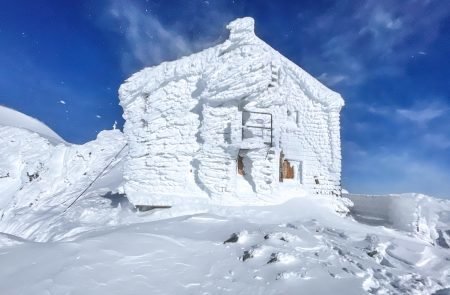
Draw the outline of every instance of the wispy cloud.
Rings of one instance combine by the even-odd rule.
[[[186,29],[186,24],[182,25],[174,18],[164,21],[153,11],[145,6],[133,1],[115,0],[111,0],[105,10],[104,21],[103,26],[113,28],[123,40],[118,41],[124,43],[126,47],[121,53],[124,72],[129,74],[131,70],[136,70],[135,66],[146,66],[158,64],[167,60],[173,60],[211,46],[217,39],[209,39],[210,30],[216,24],[225,22],[229,17],[225,10],[219,11],[219,7],[211,6],[206,2],[202,2],[189,4],[190,9],[201,8],[200,5],[208,6],[209,15],[205,17],[198,11],[198,15],[192,17],[190,25],[197,26],[205,35],[194,38]]]
[[[448,110],[446,108],[436,104],[432,104],[422,108],[415,107],[410,109],[397,109],[396,112],[401,117],[405,119],[416,123],[420,125],[425,125],[431,121],[444,115]]]
[[[334,86],[342,82],[347,81],[351,78],[347,76],[340,74],[331,74],[324,72],[316,78],[323,82],[329,86]]]
[[[355,85],[363,82],[367,79],[376,76],[395,76],[403,73],[402,67],[413,56],[426,54],[427,47],[438,37],[440,25],[450,14],[447,3],[443,1],[427,1],[407,0],[403,1],[382,0],[378,1],[351,2],[337,1],[330,14],[328,9],[313,22],[306,27],[305,31],[316,39],[320,39],[319,53],[322,59],[328,66],[328,76],[344,75],[352,79],[331,80],[330,83]]]
[[[346,147],[351,147],[346,154],[348,165],[344,165],[344,174],[346,177],[343,181],[343,186],[352,192],[361,193],[383,194],[394,193],[418,192],[440,197],[450,198],[450,175],[446,166],[441,163],[423,157],[411,150],[399,149],[395,152],[385,148],[379,148],[371,150],[366,150],[353,143],[344,143],[344,152]]]
[[[409,107],[403,107],[373,104],[358,103],[353,105],[353,113],[359,113],[360,115],[351,125],[352,135],[358,134],[367,139],[375,138],[379,141],[375,145],[388,145],[393,152],[401,150],[403,151],[420,150],[424,153],[431,153],[436,154],[450,148],[450,118],[448,115],[450,112],[450,105],[441,99],[423,99],[418,101]],[[367,115],[369,115],[373,118],[367,122]]]
[[[118,28],[121,34],[125,39],[128,50],[123,52],[122,57],[123,66],[127,67],[133,60],[145,65],[161,62],[169,56],[177,56],[189,54],[192,50],[192,46],[184,37],[175,30],[163,25],[150,11],[137,6],[134,2],[116,0],[111,2],[107,12],[108,16],[117,21],[119,24]]]
[[[422,127],[426,127],[427,124],[434,120],[445,116],[450,110],[450,106],[439,100],[422,99],[410,107],[404,107],[370,104],[361,103],[353,105],[358,109],[372,114],[385,117],[392,120],[402,120],[408,122],[412,122]]]
[[[425,134],[423,138],[425,143],[432,147],[445,150],[450,148],[450,135],[448,134],[432,133]]]

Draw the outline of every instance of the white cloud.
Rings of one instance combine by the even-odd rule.
[[[449,135],[439,134],[425,134],[423,138],[425,143],[432,147],[440,149],[449,149],[450,147],[450,137]]]
[[[372,13],[371,18],[368,25],[372,25],[372,29],[376,30],[377,28],[375,27],[380,27],[385,28],[391,30],[396,30],[401,28],[402,26],[402,22],[400,18],[394,18],[388,11],[384,10],[384,8],[380,6]]]
[[[412,55],[425,53],[429,45],[438,37],[441,24],[450,14],[446,3],[437,1],[426,1],[408,0],[402,1],[381,0],[377,1],[351,2],[336,2],[333,8],[333,13],[327,12],[317,17],[316,21],[307,27],[304,31],[320,40],[321,47],[319,48],[322,62],[326,62],[328,67],[327,72],[338,72],[350,78],[339,82],[353,85],[361,83],[374,76],[396,76],[404,73],[404,66],[409,60]],[[374,67],[374,63],[378,64]]]
[[[112,30],[117,33],[117,42],[124,45],[121,52],[123,73],[129,74],[136,71],[136,67],[156,65],[164,61],[174,60],[211,46],[220,41],[218,38],[225,24],[232,20],[232,16],[225,3],[219,2],[213,5],[203,2],[187,1],[185,5],[179,9],[186,9],[186,14],[180,13],[180,19],[174,18],[167,20],[162,17],[163,13],[148,9],[146,5],[137,1],[117,0],[108,0],[108,6],[103,8],[103,16],[97,22],[102,28]],[[207,10],[202,8],[208,6]],[[171,9],[178,9],[177,7]]]
[[[348,76],[340,74],[335,74],[337,75],[326,73],[327,72],[323,73],[316,78],[329,86],[334,86],[342,82],[344,82],[348,80],[349,78]]]
[[[385,107],[371,105],[366,107],[368,112],[376,115],[385,116],[389,116],[389,115],[391,112]]]
[[[107,14],[114,19],[120,24],[119,28],[124,36],[126,40],[129,51],[123,52],[123,61],[125,68],[130,61],[130,57],[143,65],[155,64],[163,61],[169,56],[174,56],[176,57],[188,54],[192,52],[192,45],[180,34],[175,30],[163,25],[158,18],[148,11],[139,7],[133,2],[113,0]]]
[[[450,109],[450,106],[447,105],[439,101],[435,100],[429,101],[423,100],[418,102],[410,108],[399,108],[384,106],[370,104],[370,105],[364,103],[354,104],[359,110],[363,110],[373,114],[385,117],[394,120],[398,120],[410,122],[414,122],[421,127],[426,127],[427,124],[436,119],[442,118],[447,114]]]
[[[448,167],[432,160],[428,159],[424,159],[412,152],[408,151],[406,147],[402,149],[396,148],[390,149],[384,148],[380,148],[376,150],[354,152],[355,148],[355,144],[351,144],[345,163],[344,164],[344,173],[343,186],[352,192],[359,193],[369,193],[378,194],[399,193],[414,192],[428,194],[434,196],[450,198],[450,175]],[[348,146],[344,143],[344,151]]]
[[[416,123],[420,125],[425,125],[432,120],[433,120],[442,116],[447,112],[447,108],[446,108],[434,103],[429,105],[424,108],[420,107],[416,107],[409,109],[396,109],[396,113],[405,119]]]

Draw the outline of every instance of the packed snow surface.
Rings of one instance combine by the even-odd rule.
[[[0,235],[0,290],[2,294],[227,294],[382,294],[445,294],[436,292],[450,287],[450,251],[447,247],[421,239],[418,235],[391,227],[369,225],[335,212],[345,204],[338,200],[333,201],[323,197],[300,197],[281,205],[261,207],[235,207],[213,206],[156,211],[144,214],[135,212],[124,196],[111,194],[103,197],[97,196],[83,199],[63,215],[28,212],[37,223],[43,223],[38,233],[20,232]],[[449,204],[429,198],[441,212],[449,209]],[[7,222],[20,223],[20,219]]]

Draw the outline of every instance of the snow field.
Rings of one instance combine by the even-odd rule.
[[[318,204],[309,208],[310,214],[297,214],[290,208],[300,208],[304,203],[314,202],[314,198],[297,198],[285,204],[260,208],[212,208],[207,212],[162,219],[162,215],[169,216],[171,212],[161,211],[159,217],[149,214],[138,216],[124,203],[119,215],[109,214],[109,220],[115,219],[117,223],[107,223],[103,216],[118,208],[108,208],[108,203],[97,207],[97,216],[90,214],[81,217],[74,229],[79,228],[79,232],[69,236],[61,236],[54,242],[39,243],[3,235],[0,259],[0,265],[9,265],[0,269],[0,291],[7,294],[43,294],[47,292],[54,294],[137,294],[141,293],[168,294],[298,294],[299,290],[306,293],[327,294],[432,294],[449,286],[449,254],[447,249],[440,248],[397,231],[365,225],[348,218],[344,218],[329,207]],[[76,210],[92,208],[92,200],[84,199]],[[58,220],[67,227],[68,221]]]

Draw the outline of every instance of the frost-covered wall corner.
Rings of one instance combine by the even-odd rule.
[[[256,203],[262,201],[276,202],[290,191],[296,192],[303,191],[323,195],[340,195],[340,181],[341,163],[339,114],[344,102],[340,95],[327,88],[306,72],[280,54],[254,34],[254,20],[247,17],[233,21],[227,27],[230,31],[229,37],[224,43],[181,59],[145,69],[133,75],[120,87],[119,94],[126,122],[124,129],[129,145],[129,154],[125,164],[125,191],[131,202],[137,205],[169,206],[189,200],[223,203]]]

